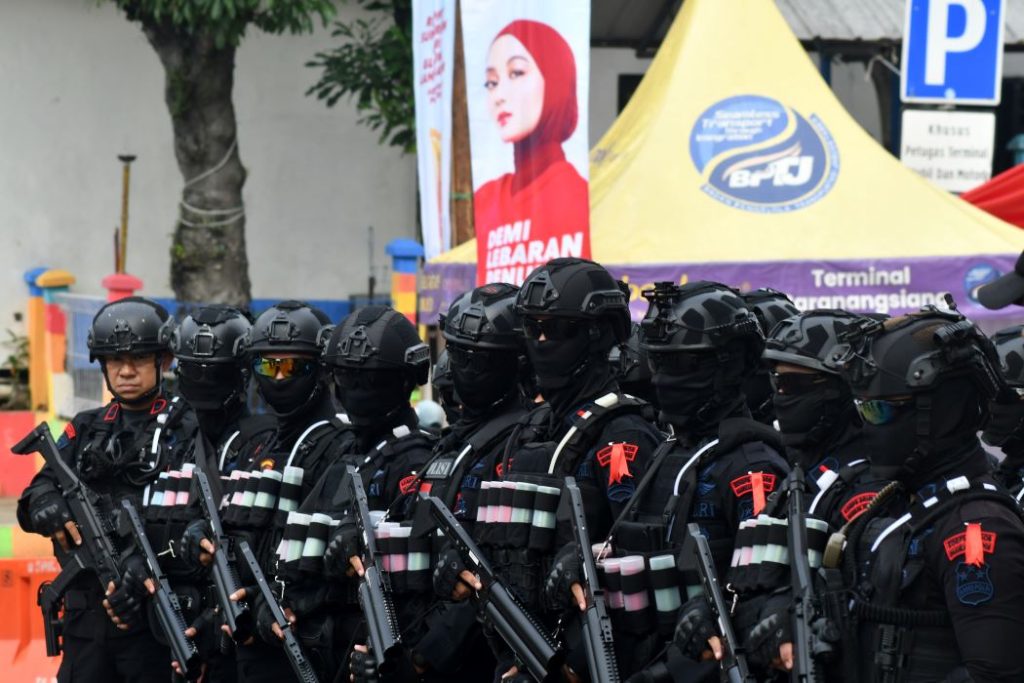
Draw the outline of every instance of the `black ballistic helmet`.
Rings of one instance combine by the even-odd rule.
[[[749,368],[755,367],[763,348],[764,338],[757,318],[735,290],[721,283],[702,281],[694,281],[681,286],[670,282],[658,282],[653,288],[644,291],[643,296],[649,301],[649,309],[641,323],[642,333],[641,347],[648,352],[699,351],[717,350],[734,340],[743,341],[749,353]]]
[[[516,313],[520,316],[541,316],[564,317],[597,321],[608,320],[615,337],[621,344],[629,337],[630,319],[627,291],[604,267],[592,261],[578,258],[556,258],[535,269],[530,273],[519,292],[516,304]]]
[[[741,297],[757,318],[763,333],[767,337],[778,323],[800,313],[799,309],[795,306],[790,298],[783,292],[770,288],[761,288],[740,294]]]
[[[863,317],[843,310],[816,309],[795,315],[778,323],[771,331],[766,341],[763,359],[773,363],[788,363],[820,372],[834,375],[838,374],[837,368],[825,365],[832,350],[850,327],[863,319]]]
[[[94,318],[86,341],[90,352],[90,361],[118,354],[142,355],[167,351],[174,326],[173,321],[164,307],[149,298],[133,296],[108,303],[99,310]]]
[[[973,323],[958,312],[941,310],[933,306],[927,306],[918,312],[881,321],[865,318],[855,322],[840,336],[840,343],[829,353],[825,366],[836,370],[846,379],[858,398],[888,398],[926,393],[950,379],[960,377],[969,379],[979,390],[983,398],[992,399],[1002,390],[1003,380],[998,370],[999,360],[994,345]]]
[[[439,325],[446,340],[459,345],[479,349],[517,351],[523,351],[523,338],[519,322],[515,312],[515,304],[519,288],[505,283],[492,283],[477,288],[463,294],[452,303],[446,315],[441,317]]]
[[[331,330],[330,320],[326,314],[304,302],[287,300],[270,307],[257,318],[239,346],[239,351],[250,356],[278,353],[301,353],[319,355],[322,349],[324,341]]]
[[[992,338],[999,357],[1001,372],[1008,385],[1015,388],[1024,388],[1024,325],[1016,325],[997,331]]]
[[[231,306],[223,304],[214,304],[202,307],[185,317],[171,336],[170,349],[179,361],[202,363],[237,363],[243,339],[250,332],[252,325],[249,318],[239,310]]]
[[[415,327],[405,316],[386,306],[367,306],[350,314],[331,333],[323,357],[324,362],[330,367],[375,370],[402,370],[417,386],[428,382],[430,349],[419,337]]]

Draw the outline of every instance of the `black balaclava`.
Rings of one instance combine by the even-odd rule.
[[[837,376],[824,375],[824,381],[810,391],[798,394],[774,394],[773,401],[782,441],[791,460],[806,469],[813,467],[826,455],[827,451],[847,435],[849,428],[859,426],[860,422],[848,385]]]
[[[922,395],[914,395],[913,406],[900,412],[892,422],[884,425],[873,425],[866,422],[863,429],[864,449],[869,455],[873,472],[880,478],[897,480],[907,485],[910,490],[916,490],[925,484],[940,480],[966,466],[970,456],[978,450],[977,433],[982,424],[981,395],[975,384],[966,378],[960,377],[944,381],[928,392],[931,402],[927,437],[918,435]]]
[[[575,337],[568,339],[544,341],[528,338],[526,342],[527,352],[537,380],[538,387],[543,397],[551,405],[555,418],[560,419],[585,402],[618,389],[614,369],[608,361],[608,354],[615,341],[614,334],[609,323],[602,319],[583,326]]]
[[[409,405],[409,398],[413,388],[413,383],[405,372],[397,370],[371,369],[347,370],[348,380],[344,386],[335,380],[335,397],[345,411],[352,424],[359,428],[374,432],[385,427],[391,426]]]
[[[706,352],[707,361],[693,372],[680,375],[665,371],[655,365],[651,380],[657,393],[661,421],[672,425],[678,434],[701,438],[714,434],[723,419],[747,414],[742,385],[747,375],[745,346],[741,340],[732,340],[720,349]]]
[[[519,376],[521,363],[518,354],[513,351],[489,351],[486,370],[481,371],[468,367],[463,367],[451,360],[450,369],[455,391],[462,403],[462,410],[466,420],[477,421],[492,413],[494,409],[519,393]]]
[[[777,417],[774,410],[773,391],[767,369],[759,367],[757,371],[743,382],[743,390],[752,418],[765,424],[771,425]]]
[[[257,374],[255,376],[258,391],[263,398],[277,416],[283,420],[304,413],[309,407],[318,403],[324,393],[322,383],[321,371],[317,365],[310,374],[291,377],[279,380]]]

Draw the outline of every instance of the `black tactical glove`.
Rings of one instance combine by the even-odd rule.
[[[145,601],[149,594],[145,584],[148,575],[144,561],[138,555],[132,555],[125,560],[121,582],[107,598],[110,610],[122,623],[129,626],[138,620]]]
[[[378,663],[373,654],[353,649],[350,655],[349,669],[355,683],[380,683],[380,677],[378,671]]]
[[[575,546],[571,544],[567,544],[558,551],[545,581],[544,590],[544,596],[549,607],[554,610],[560,610],[576,604],[571,588],[574,583],[580,583],[582,573]]]
[[[708,640],[712,637],[718,635],[715,626],[715,620],[704,596],[698,596],[687,601],[680,609],[673,642],[677,646],[684,656],[696,661],[700,660],[703,653],[711,649]]]
[[[779,650],[783,643],[792,642],[793,637],[789,609],[789,593],[784,596],[774,597],[766,602],[761,613],[761,618],[750,630],[746,638],[745,647],[751,665],[763,669],[769,669],[780,656]]]
[[[460,573],[467,569],[458,552],[453,548],[449,547],[441,552],[433,572],[433,583],[435,594],[445,600],[451,600],[456,587],[460,581]]]
[[[200,542],[205,539],[209,539],[213,536],[208,523],[205,519],[197,519],[188,524],[178,544],[178,556],[193,569],[201,569],[206,567],[200,560],[200,554],[208,554],[206,550],[201,547]]]
[[[261,640],[268,644],[275,645],[280,645],[281,641],[272,628],[276,621],[270,608],[262,594],[258,594],[251,604],[251,608],[256,617],[256,631]]]
[[[350,566],[350,557],[361,556],[358,530],[355,525],[347,521],[343,521],[336,531],[332,535],[327,545],[324,556],[325,574],[330,577],[345,577]]]
[[[64,524],[72,519],[69,509],[61,493],[57,491],[48,491],[33,499],[29,512],[31,525],[35,532],[45,536],[53,536],[56,532],[64,530]]]
[[[393,670],[385,674],[379,671],[379,663],[373,653],[353,649],[350,655],[349,669],[355,683],[415,683],[421,680],[422,676],[418,673],[413,663],[413,659],[408,649],[403,648],[401,653],[395,657],[393,663]]]

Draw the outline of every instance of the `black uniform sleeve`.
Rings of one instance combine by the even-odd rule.
[[[738,457],[730,458],[727,470],[720,476],[722,480],[718,482],[720,491],[727,501],[723,508],[723,512],[727,526],[734,534],[741,522],[760,513],[767,501],[767,497],[773,492],[781,488],[788,473],[788,468],[783,457],[768,445],[760,442],[751,442],[742,445],[736,449]]]
[[[35,533],[30,520],[30,511],[34,500],[44,494],[59,490],[55,474],[48,464],[44,464],[41,470],[35,475],[18,500],[16,514],[20,527],[26,532]],[[81,430],[82,424],[89,421],[92,411],[78,415],[70,421],[58,438],[57,444],[62,457],[74,467],[76,450],[78,445],[77,437]]]
[[[605,495],[609,503],[613,520],[618,515],[633,495],[637,485],[650,465],[655,451],[663,439],[654,426],[635,414],[612,419],[604,429],[599,439],[588,455],[589,468],[594,474],[595,483]]]
[[[940,522],[926,545],[929,556],[928,566],[937,572],[963,661],[974,681],[1024,681],[1024,661],[1018,649],[1024,638],[1024,525],[1012,510],[993,501],[972,501]]]

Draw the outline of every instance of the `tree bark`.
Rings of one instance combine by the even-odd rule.
[[[165,100],[172,120],[175,156],[185,183],[172,243],[170,281],[176,297],[179,301],[248,305],[251,298],[245,240],[245,219],[242,189],[247,175],[238,151],[236,120],[232,97],[235,48],[230,45],[218,48],[209,34],[201,30],[189,35],[177,30],[173,26],[143,21],[144,33],[159,57],[165,72]]]

